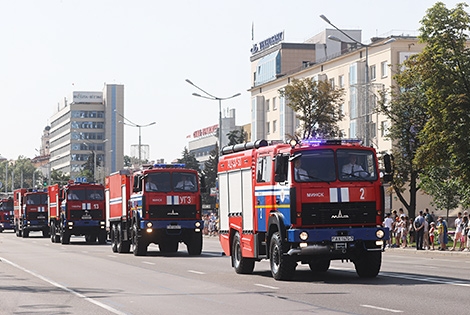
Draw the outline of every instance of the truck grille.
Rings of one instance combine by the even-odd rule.
[[[46,220],[48,215],[48,213],[46,212],[28,212],[27,215],[27,219],[30,220]]]
[[[302,212],[301,217],[302,221],[302,225],[324,225],[363,224],[376,224],[376,206],[375,202],[349,202],[347,203],[310,203],[302,204]]]
[[[100,219],[104,219],[103,210],[97,209],[93,209],[95,210],[70,210],[70,219],[79,220],[83,218],[87,218],[88,220],[87,216],[91,216],[91,219],[97,220]]]
[[[179,206],[171,205],[150,205],[148,213],[149,213],[149,219],[196,219],[196,205],[177,205]]]

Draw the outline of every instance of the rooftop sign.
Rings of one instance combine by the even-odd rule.
[[[284,31],[281,32],[276,34],[258,43],[254,44],[251,50],[252,55],[253,55],[262,51],[284,40]]]
[[[74,91],[73,94],[73,102],[76,103],[103,103],[103,93],[101,92],[86,92]]]

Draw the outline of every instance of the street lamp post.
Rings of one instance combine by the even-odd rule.
[[[222,150],[222,115],[221,104],[222,100],[226,100],[237,97],[241,95],[241,93],[239,93],[232,95],[233,96],[223,98],[217,97],[207,92],[196,85],[191,81],[188,79],[184,80],[191,85],[195,87],[204,93],[209,96],[207,96],[201,95],[197,93],[192,93],[193,96],[199,97],[211,100],[217,100],[219,104],[219,133],[218,137],[219,143],[219,151]]]
[[[383,43],[376,45],[365,44],[360,42],[353,38],[330,22],[328,18],[324,14],[319,16],[327,23],[333,27],[352,41],[353,42],[347,42],[340,39],[332,35],[328,35],[328,39],[339,42],[350,44],[356,44],[360,45],[365,48],[365,86],[366,84],[365,93],[365,129],[364,142],[365,146],[370,146],[370,121],[369,116],[370,112],[369,105],[369,90],[370,80],[369,76],[368,53],[368,49],[385,45],[395,41],[393,38],[388,40]]]
[[[139,141],[138,145],[139,155],[139,163],[142,163],[141,154],[141,128],[150,126],[156,124],[156,122],[152,122],[148,124],[144,125],[140,125],[135,123],[131,121],[125,117],[120,113],[116,110],[114,111],[121,117],[129,123],[124,122],[126,121],[118,121],[121,123],[125,125],[133,127],[137,127],[139,130]]]

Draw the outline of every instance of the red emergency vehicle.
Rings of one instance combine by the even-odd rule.
[[[30,189],[19,189],[14,192],[14,223],[16,234],[19,237],[28,238],[30,231],[42,231],[43,237],[48,237],[49,235],[47,220],[48,207],[47,196],[47,192]]]
[[[0,199],[0,232],[2,232],[5,230],[10,229],[14,230],[14,214],[13,199],[11,198]]]
[[[51,241],[55,243],[69,244],[72,235],[81,236],[85,236],[86,242],[91,243],[96,242],[97,238],[99,244],[105,244],[107,236],[106,231],[105,203],[104,198],[104,186],[99,184],[71,181],[68,184],[62,187],[55,185],[49,187],[49,222]]]
[[[167,253],[176,252],[180,242],[185,242],[189,255],[199,255],[202,250],[202,236],[203,222],[201,218],[201,212],[202,202],[199,185],[198,175],[195,170],[185,169],[183,165],[155,165],[146,169],[135,171],[125,170],[112,174],[106,178],[106,207],[109,218],[109,226],[113,252],[126,253],[132,249],[134,256],[146,255],[148,244],[153,243],[158,244],[161,252]]]
[[[231,256],[232,265],[237,273],[249,273],[253,271],[255,262],[265,258],[270,260],[271,273],[276,280],[284,280],[292,278],[298,262],[309,265],[313,272],[324,272],[328,270],[331,260],[353,261],[359,277],[375,277],[380,269],[383,244],[389,238],[389,230],[382,227],[384,207],[384,192],[379,172],[375,149],[361,146],[358,141],[338,140],[317,140],[270,145],[264,139],[254,142],[225,147],[219,160],[218,168],[220,215],[220,241],[225,253]],[[387,171],[391,171],[389,156],[384,158]]]

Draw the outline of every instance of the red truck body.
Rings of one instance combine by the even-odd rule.
[[[62,187],[55,185],[49,187],[49,222],[51,241],[57,243],[68,244],[72,235],[79,236],[84,236],[87,243],[94,243],[98,238],[98,243],[102,244],[106,244],[106,223],[104,193],[104,189],[103,185],[88,183],[76,183],[72,181]]]
[[[28,189],[19,189],[14,191],[14,223],[16,234],[19,237],[28,238],[31,231],[42,231],[43,237],[48,237],[48,232],[47,215],[48,211],[47,192]]]
[[[158,244],[161,252],[176,252],[180,242],[184,242],[190,255],[200,255],[202,248],[202,231],[201,208],[202,204],[197,171],[172,166],[162,165],[143,170],[135,171],[125,170],[112,174],[106,178],[106,207],[109,218],[108,224],[113,251],[121,253],[129,252],[132,246],[133,255],[146,255],[148,244],[153,243]]]
[[[270,260],[272,275],[276,280],[292,279],[297,262],[309,264],[313,272],[327,271],[331,260],[353,261],[359,276],[375,277],[380,270],[382,246],[389,234],[388,229],[382,228],[384,204],[384,192],[379,174],[378,162],[374,148],[364,147],[353,141],[339,140],[284,144],[269,145],[265,140],[243,144],[224,148],[218,164],[220,216],[220,241],[224,252],[232,257],[232,264],[237,273],[252,273],[255,262],[265,258]],[[356,170],[348,164],[350,159],[357,160]]]

